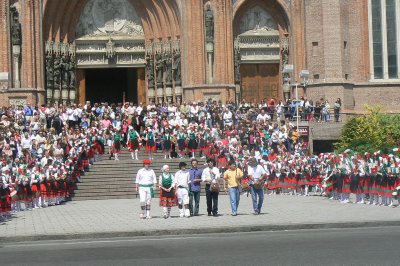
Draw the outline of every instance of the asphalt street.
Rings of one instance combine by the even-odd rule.
[[[154,237],[122,238],[70,241],[41,241],[22,243],[9,243],[0,246],[0,265],[94,265],[98,266],[107,265],[325,265],[399,265],[400,257],[399,247],[400,227],[373,227],[375,228],[309,230],[243,233]]]

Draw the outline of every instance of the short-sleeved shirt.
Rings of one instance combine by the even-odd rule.
[[[238,168],[234,169],[236,170],[231,170],[229,169],[225,171],[224,176],[224,181],[225,179],[228,183],[228,187],[230,188],[237,187],[239,186],[239,181],[243,176],[243,172]]]
[[[261,165],[257,165],[256,167],[248,166],[248,175],[253,177],[255,179],[260,179],[264,174],[268,174],[267,173]],[[251,181],[252,184],[255,182]]]

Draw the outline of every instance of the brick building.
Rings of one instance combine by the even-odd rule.
[[[297,84],[298,94],[316,100],[323,98],[331,102],[341,97],[347,110],[362,111],[364,103],[383,104],[389,111],[399,111],[400,67],[400,3],[395,0],[150,0],[0,0],[0,104],[14,104],[71,101],[79,102],[92,101],[169,101],[216,99],[221,101],[245,99],[249,100],[294,98]]]

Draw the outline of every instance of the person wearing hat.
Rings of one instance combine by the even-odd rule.
[[[219,184],[220,173],[219,169],[215,166],[215,161],[212,157],[207,160],[208,167],[203,170],[202,175],[202,180],[206,185],[205,189],[206,193],[207,209],[208,216],[214,215],[213,216],[215,217],[219,216],[218,215],[218,199],[219,191],[217,190],[213,190],[212,191],[211,186],[215,184]]]
[[[147,159],[142,162],[144,167],[139,170],[136,176],[135,185],[136,183],[136,191],[139,192],[141,212],[140,214],[140,218],[145,218],[149,219],[151,218],[150,214],[151,200],[154,196],[154,190],[157,183],[155,171],[150,168],[151,161]]]
[[[179,169],[176,173],[174,177],[174,183],[177,193],[178,202],[178,206],[180,214],[180,217],[190,217],[189,200],[189,188],[190,178],[189,171],[186,169],[187,165],[185,162],[180,162],[179,165]]]
[[[228,187],[229,193],[232,212],[232,216],[236,216],[237,215],[237,211],[239,204],[240,198],[240,194],[239,189],[240,181],[243,177],[243,172],[239,169],[237,168],[236,164],[237,163],[233,160],[229,162],[229,169],[225,171],[223,178],[224,182],[224,190],[226,193],[227,189],[227,185]]]
[[[264,180],[267,174],[266,170],[260,165],[259,165],[257,161],[254,157],[249,159],[248,166],[248,176],[250,180],[250,190],[252,198],[254,214],[256,215],[260,214],[264,199],[264,190],[263,186]]]
[[[161,170],[162,170],[162,174],[159,178],[160,196],[160,206],[163,207],[163,217],[166,219],[170,217],[171,207],[176,206],[177,204],[177,199],[175,193],[176,189],[174,187],[174,182],[173,184],[174,179],[173,175],[169,172],[169,168],[170,169],[168,165],[164,165]]]

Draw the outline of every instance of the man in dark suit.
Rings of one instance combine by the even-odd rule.
[[[134,128],[136,131],[140,132],[140,131],[142,124],[142,120],[140,116],[138,116],[137,112],[135,112],[132,118],[131,124]]]

